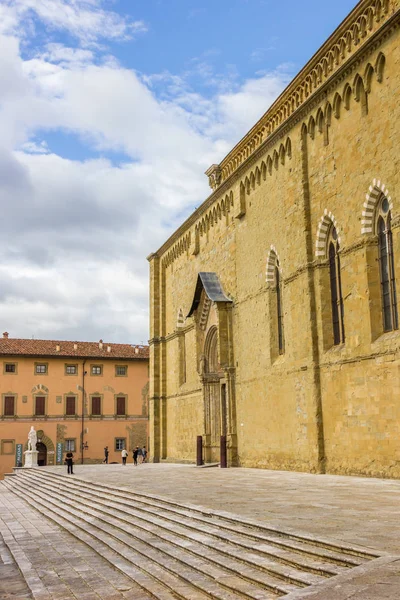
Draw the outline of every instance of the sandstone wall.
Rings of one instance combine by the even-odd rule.
[[[198,315],[186,318],[192,304],[199,272],[215,272],[232,303],[232,348],[234,359],[229,371],[234,387],[238,465],[270,468],[389,476],[400,477],[399,412],[399,331],[383,333],[376,230],[366,232],[366,194],[379,193],[391,198],[394,254],[397,283],[400,287],[400,228],[398,155],[399,137],[399,3],[383,4],[380,17],[376,2],[361,2],[339,31],[349,57],[326,75],[292,115],[282,112],[281,121],[265,116],[266,130],[272,122],[270,133],[252,146],[258,124],[221,164],[222,174],[211,196],[156,254],[150,256],[152,293],[151,346],[151,428],[152,454],[159,460],[195,460],[196,436],[204,434],[204,399],[201,360],[207,329],[218,323],[216,306],[210,313],[204,334],[200,333]],[[333,345],[329,267],[326,254],[326,233],[334,223],[339,235],[345,330],[345,344]],[[273,256],[278,258],[282,288],[284,353],[279,353],[277,334],[276,288],[267,275]],[[366,21],[369,33],[354,34],[353,47],[346,36],[353,21],[359,24],[372,6],[372,21]],[[308,75],[304,72],[304,88],[307,92]],[[328,43],[319,52],[326,55]]]

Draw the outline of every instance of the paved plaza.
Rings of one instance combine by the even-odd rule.
[[[374,552],[381,557],[365,565],[352,569],[344,576],[332,577],[322,591],[316,586],[300,592],[299,597],[317,600],[343,600],[348,599],[363,600],[400,599],[400,550],[399,527],[400,505],[400,481],[326,475],[246,469],[197,468],[192,465],[164,464],[145,464],[138,467],[115,465],[76,466],[74,478],[108,486],[152,495],[241,517],[244,521],[252,521],[295,534],[315,537],[337,545],[341,544],[359,547]],[[46,467],[46,471],[61,474],[67,478],[64,467]],[[6,595],[7,590],[3,589],[0,598],[29,598],[27,595]],[[290,598],[296,598],[296,594],[291,593]]]

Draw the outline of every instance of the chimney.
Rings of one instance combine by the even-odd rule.
[[[107,346],[107,352],[110,353],[111,351],[111,346]]]
[[[74,351],[76,351],[78,347],[76,343],[74,343]]]
[[[7,332],[3,332],[3,338],[9,338],[9,333]]]
[[[135,354],[139,354],[139,348],[137,347],[135,347]]]
[[[99,341],[99,349],[102,349],[103,347],[103,341],[101,338]]]
[[[60,352],[60,345],[56,345],[56,352]]]

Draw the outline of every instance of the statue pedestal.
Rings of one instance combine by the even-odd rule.
[[[29,451],[29,450],[24,452],[25,457],[25,461],[24,468],[27,468],[38,467],[38,451]]]

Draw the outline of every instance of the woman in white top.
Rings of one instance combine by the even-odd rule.
[[[126,461],[128,456],[128,453],[126,449],[124,449],[121,451],[122,463],[124,465],[126,465]]]

